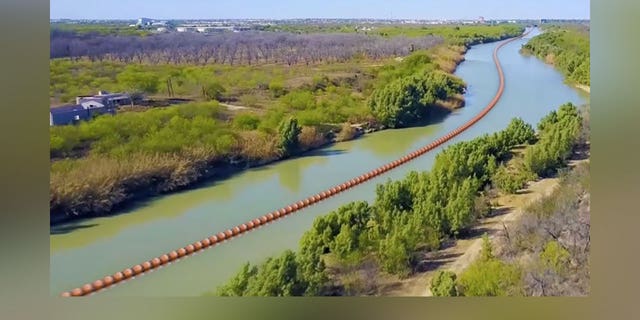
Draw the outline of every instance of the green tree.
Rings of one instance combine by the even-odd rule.
[[[381,268],[385,271],[402,277],[408,275],[411,271],[409,267],[410,259],[410,255],[404,242],[399,232],[393,232],[388,235],[381,241],[378,253],[378,257],[380,261]]]
[[[210,81],[205,84],[202,85],[202,96],[207,100],[221,100],[221,99],[226,91],[226,89],[219,83],[215,81]]]
[[[296,118],[291,117],[286,119],[281,122],[278,130],[280,139],[280,146],[283,151],[286,155],[292,155],[298,150],[299,142],[298,138],[302,128],[298,124]]]
[[[482,261],[488,261],[493,259],[494,258],[492,245],[488,236],[485,232],[482,237],[482,245],[479,259]]]
[[[430,289],[433,295],[433,296],[448,297],[454,296],[458,296],[458,292],[456,287],[457,283],[457,278],[456,274],[450,271],[439,271],[431,280],[430,285]]]
[[[269,83],[268,88],[272,95],[272,97],[277,98],[282,96],[286,94],[286,90],[283,83],[280,81],[273,81]]]
[[[383,124],[388,127],[394,128],[399,127],[405,127],[422,119],[429,113],[430,106],[439,99],[442,100],[453,94],[462,92],[464,87],[462,81],[449,75],[439,72],[432,72],[428,73],[419,73],[395,79],[385,86],[375,90],[368,101],[368,105],[375,117]]]
[[[242,267],[240,271],[224,285],[218,288],[217,295],[222,296],[244,296],[251,278],[255,277],[258,271],[257,267],[253,266],[246,262]]]
[[[258,128],[261,122],[260,118],[256,115],[248,113],[239,114],[233,118],[233,126],[238,129],[243,130],[254,130]]]
[[[543,265],[544,266],[560,274],[566,272],[567,264],[570,258],[570,253],[564,248],[557,241],[554,240],[547,242],[540,254],[540,259]]]
[[[508,264],[497,259],[494,258],[487,260],[480,259],[472,264],[463,272],[458,280],[459,289],[462,296],[503,296],[520,295],[522,291],[522,277],[520,269],[515,265]]]
[[[295,253],[288,249],[280,256],[276,258],[268,258],[266,262],[260,266],[257,273],[254,278],[249,281],[245,295],[248,296],[300,296],[305,293],[307,284],[301,278],[298,272],[298,266]]]
[[[510,137],[511,143],[509,144],[516,145],[526,143],[530,143],[534,142],[535,137],[535,133],[532,126],[524,121],[520,118],[515,118],[511,120],[508,126],[505,130],[506,134]]]

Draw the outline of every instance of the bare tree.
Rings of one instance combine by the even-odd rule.
[[[409,54],[411,46],[417,49],[427,49],[443,42],[442,38],[433,36],[414,38],[397,37],[389,38],[359,34],[301,34],[261,32],[222,33],[218,34],[175,33],[150,35],[146,37],[90,34],[79,34],[53,29],[51,35],[50,58],[71,57],[71,58],[86,57],[94,60],[111,59],[124,62],[176,63],[206,64],[211,62],[229,64],[284,63],[291,65],[302,63],[308,64],[322,62],[344,62],[357,55],[364,55],[373,59],[379,59],[390,56]]]

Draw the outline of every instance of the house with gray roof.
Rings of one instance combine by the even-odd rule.
[[[100,91],[98,95],[88,96],[80,96],[76,98],[76,104],[65,105],[54,107],[50,107],[50,126],[74,124],[84,120],[88,120],[102,114],[115,114],[118,107],[125,104],[130,104],[132,101],[130,95],[123,93],[109,93],[105,91]]]

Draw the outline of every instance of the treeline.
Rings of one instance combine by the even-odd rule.
[[[556,66],[565,76],[569,81],[588,86],[590,85],[590,45],[589,32],[584,30],[568,27],[551,27],[545,29],[544,33],[535,37],[522,47],[525,52],[529,52],[542,59]]]
[[[502,25],[498,26],[471,26],[407,27],[382,27],[379,32],[366,33],[337,32],[332,29],[327,33],[309,33],[267,32],[251,31],[236,33],[218,33],[214,34],[182,33],[153,34],[142,37],[106,33],[89,33],[63,30],[59,28],[52,29],[50,33],[50,58],[72,57],[70,58],[87,57],[93,60],[113,60],[127,63],[180,64],[207,64],[211,63],[235,65],[272,63],[289,65],[334,62],[345,62],[357,57],[365,57],[376,60],[392,56],[404,56],[416,50],[431,48],[440,44],[468,46],[474,44],[499,40],[521,34],[523,27],[515,25]]]
[[[437,250],[443,238],[457,235],[491,210],[488,198],[480,191],[491,185],[493,177],[501,165],[510,158],[510,150],[517,145],[537,141],[536,136],[532,127],[519,119],[514,119],[505,130],[450,146],[436,156],[434,167],[430,172],[412,172],[403,180],[387,182],[377,186],[375,203],[357,202],[351,203],[315,220],[312,229],[304,234],[297,253],[288,252],[281,257],[256,266],[247,265],[226,284],[218,288],[217,295],[295,295],[360,294],[364,293],[353,288],[354,282],[342,282],[331,277],[328,265],[339,266],[355,266],[355,270],[373,260],[377,268],[390,274],[405,276],[413,272],[420,263],[420,252]],[[554,122],[542,121],[549,124],[540,134],[542,142],[550,127],[565,128],[569,137],[574,128],[566,128],[568,120]],[[291,273],[287,278],[265,277],[284,269],[285,260]],[[577,125],[581,125],[580,116],[577,112],[563,112],[563,118],[575,117]],[[295,290],[263,290],[272,287],[283,288],[298,288]],[[576,110],[575,106],[568,104],[561,108]],[[562,151],[563,145],[553,150]],[[572,139],[578,139],[577,133]]]
[[[441,271],[431,281],[431,291],[436,296],[584,296],[590,293],[590,265],[589,261],[590,249],[590,184],[588,163],[583,163],[562,176],[559,187],[550,195],[539,200],[526,209],[522,218],[497,238],[498,251],[485,234],[480,258],[459,275],[449,271]]]
[[[436,26],[414,25],[377,25],[373,24],[364,26],[332,24],[312,25],[277,25],[264,27],[262,30],[276,32],[288,32],[300,34],[321,33],[357,33],[367,35],[374,35],[386,37],[395,37],[399,36],[412,37],[437,36],[441,37],[450,45],[470,45],[500,40],[506,38],[516,36],[522,33],[524,29],[522,26],[513,24],[490,25],[452,25]]]
[[[93,60],[113,60],[127,63],[180,64],[207,64],[211,63],[236,65],[241,64],[258,64],[271,63],[292,65],[300,63],[345,62],[359,56],[365,56],[371,59],[378,59],[391,56],[404,56],[415,50],[431,48],[443,42],[442,38],[435,36],[427,36],[418,38],[369,36],[358,34],[311,34],[305,35],[282,33],[259,32],[223,33],[210,34],[182,33],[156,34],[143,37],[131,36],[84,34],[59,30],[51,30],[50,58],[73,57],[87,57]]]

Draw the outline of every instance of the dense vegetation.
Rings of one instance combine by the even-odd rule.
[[[590,41],[588,31],[571,27],[551,27],[546,29],[544,33],[535,37],[522,47],[525,52],[529,52],[542,59],[556,66],[565,76],[570,82],[590,86]]]
[[[429,172],[411,172],[403,180],[387,182],[377,186],[375,201],[370,205],[365,202],[353,202],[315,220],[312,229],[304,234],[294,260],[299,262],[296,268],[302,282],[310,284],[309,290],[298,290],[297,294],[327,294],[335,284],[327,280],[333,278],[341,289],[339,294],[354,293],[353,288],[349,288],[349,284],[330,276],[329,267],[359,266],[373,259],[381,270],[401,277],[412,273],[420,262],[420,252],[437,250],[443,238],[459,234],[490,210],[487,200],[479,192],[491,184],[493,175],[511,156],[510,150],[517,145],[535,141],[533,128],[519,119],[514,119],[506,129],[492,135],[485,135],[471,141],[456,143],[437,155],[433,169]],[[259,295],[246,284],[268,281],[256,273],[241,272],[217,292],[223,295]],[[487,254],[486,264],[476,268],[483,272],[491,272],[496,281],[515,278],[518,273],[511,268],[493,260],[491,255]],[[540,142],[544,143],[545,132],[557,128],[577,142],[578,136],[572,128],[567,128],[566,122],[551,122],[545,118]],[[473,287],[475,279],[469,275],[459,279],[467,293],[496,294],[509,293],[512,291],[488,291]],[[565,119],[574,118],[577,123],[582,124],[575,106],[568,104],[561,107]],[[456,280],[444,275],[438,282],[439,287]],[[263,264],[255,268],[264,269],[277,267]],[[451,288],[439,288],[443,292],[454,292]]]
[[[494,245],[485,237],[480,258],[458,276],[449,272],[438,272],[431,284],[431,289],[435,296],[492,296],[515,295],[538,296],[584,296],[589,294],[590,264],[589,260],[590,248],[590,217],[589,213],[590,199],[589,163],[583,163],[567,173],[562,175],[560,185],[551,195],[543,198],[526,209],[525,214],[511,229],[507,229],[497,240],[499,252],[494,253]]]
[[[438,71],[429,55],[424,52],[418,52],[405,59],[401,65],[384,67],[378,74],[378,80],[377,87],[373,92],[368,101],[368,105],[376,119],[383,125],[391,128],[400,127],[405,127],[427,118],[433,113],[433,105],[438,101],[443,101],[463,92],[465,85],[460,79],[443,72]]]

